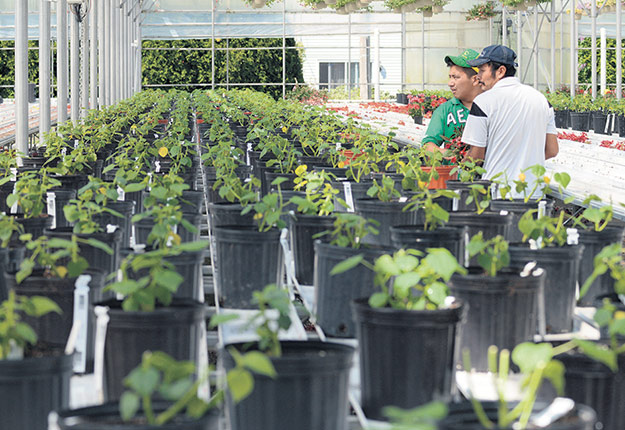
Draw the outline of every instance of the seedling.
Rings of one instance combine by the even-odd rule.
[[[351,213],[335,213],[335,219],[333,225],[333,230],[323,232],[314,236],[314,238],[329,236],[331,245],[347,248],[359,249],[362,245],[364,237],[369,234],[378,234],[377,226],[379,226],[379,222],[372,219],[366,219],[357,214]]]
[[[483,239],[482,230],[472,237],[468,245],[468,250],[471,257],[477,256],[478,263],[485,271],[488,276],[495,277],[500,270],[508,266],[510,262],[510,258],[508,250],[508,243],[503,236],[498,235],[491,239],[487,240]]]
[[[306,197],[294,196],[288,201],[297,205],[298,212],[309,215],[318,215],[322,216],[329,215],[334,212],[334,200],[339,192],[338,190],[332,187],[330,175],[324,171],[317,171],[307,172],[307,165],[300,165],[295,171],[296,177],[294,181],[295,185],[294,190],[299,191],[303,189]],[[340,198],[338,202],[345,203]]]
[[[564,246],[567,242],[567,231],[564,225],[564,212],[560,212],[558,217],[541,216],[537,218],[534,217],[538,213],[538,209],[531,209],[524,213],[520,219],[518,225],[519,230],[523,233],[523,242],[531,239],[535,240],[538,247],[541,248],[548,246]]]
[[[264,196],[259,200],[254,203],[250,203],[245,206],[241,212],[241,215],[245,215],[253,209],[255,212],[254,218],[260,232],[265,232],[270,230],[275,227],[281,229],[287,226],[281,218],[284,212],[285,205],[283,201],[282,194],[280,188],[280,184],[288,179],[283,177],[278,177],[272,181],[272,185],[277,186],[277,191],[269,193]]]
[[[395,188],[395,182],[390,176],[383,175],[383,176],[379,184],[377,180],[373,180],[373,184],[367,191],[367,196],[376,198],[383,202],[389,202],[396,199],[400,198],[401,196],[400,192]]]

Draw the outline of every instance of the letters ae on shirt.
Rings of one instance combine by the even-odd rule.
[[[458,120],[457,122],[452,112],[449,112],[447,116],[447,121],[446,126],[448,127],[451,125],[457,126],[461,124],[465,124],[467,120],[465,117],[465,113],[466,109],[459,109],[456,111],[456,115]]]

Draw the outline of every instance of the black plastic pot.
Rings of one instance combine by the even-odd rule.
[[[370,180],[358,182],[345,180],[347,181],[339,181],[331,183],[332,187],[340,191],[335,197],[334,204],[335,212],[348,212],[348,209],[341,205],[338,200],[339,198],[347,202],[345,194],[346,185],[344,184],[348,183],[351,188],[352,200],[354,205],[356,200],[361,199],[367,198],[367,190],[374,184]]]
[[[0,302],[2,302],[8,298],[8,290],[7,283],[5,280],[5,274],[9,273],[14,274],[19,270],[21,262],[23,261],[25,252],[25,247],[21,246],[16,246],[14,247],[0,248]]]
[[[510,213],[502,215],[498,212],[494,212],[486,211],[481,214],[466,211],[464,212],[459,211],[453,212],[449,212],[449,220],[446,226],[451,226],[466,227],[467,241],[476,234],[481,231],[483,235],[484,240],[488,240],[498,235],[508,237],[509,232],[512,227],[513,215]],[[465,254],[464,260],[466,265],[471,266],[477,266],[477,256],[472,258]]]
[[[407,94],[399,93],[396,96],[396,102],[399,104],[408,104],[408,99]]]
[[[445,182],[448,189],[455,192],[460,195],[453,204],[452,210],[457,211],[476,211],[477,209],[475,201],[473,201],[468,204],[466,203],[467,199],[470,195],[470,185],[482,185],[487,190],[492,181],[486,180],[478,180],[471,182],[463,182],[456,180],[449,180]]]
[[[608,115],[604,113],[599,111],[597,112],[591,112],[591,128],[595,133],[602,134],[611,134],[610,130],[606,130],[607,116]]]
[[[559,110],[554,112],[555,116],[555,124],[557,128],[568,128],[570,125],[570,112],[567,108],[566,110]]]
[[[249,177],[251,170],[251,166],[245,165],[240,165],[233,170],[236,176],[243,180]],[[205,179],[213,181],[217,179],[217,169],[211,166],[205,166],[204,169]]]
[[[593,408],[597,415],[597,420],[603,424],[602,430],[620,430],[625,429],[625,415],[622,410],[625,405],[625,357],[619,356],[618,364],[619,370],[614,372],[603,364],[588,357],[582,353],[570,352],[566,354],[562,354],[557,357],[565,366],[565,395],[578,402]]]
[[[0,212],[4,212],[9,215],[11,208],[7,205],[6,200],[9,195],[13,193],[15,182],[10,181],[6,183],[1,185],[0,186]]]
[[[374,285],[374,272],[362,265],[357,266],[343,273],[330,276],[330,272],[334,266],[347,259],[363,253],[365,260],[372,264],[379,257],[385,254],[391,254],[394,250],[390,247],[364,247],[357,249],[340,247],[317,240],[315,244],[314,282],[315,290],[315,308],[316,322],[324,331],[327,335],[341,337],[355,337],[356,331],[352,315],[351,302],[358,298],[367,297],[377,291]]]
[[[109,300],[98,304],[110,308],[108,312],[110,320],[107,326],[104,359],[104,378],[107,400],[118,400],[124,389],[122,382],[131,370],[139,365],[143,352],[147,350],[165,352],[177,360],[187,360],[196,362],[199,355],[200,337],[203,331],[200,326],[205,323],[205,309],[203,304],[193,302],[175,301],[168,307],[157,307],[153,312],[125,311],[121,310],[121,302],[114,300]]]
[[[392,245],[390,228],[395,226],[402,225],[409,225],[417,223],[417,211],[408,210],[404,210],[409,203],[408,201],[404,202],[395,201],[387,202],[383,202],[374,198],[366,198],[362,199],[356,199],[354,202],[356,212],[366,219],[374,219],[380,224],[376,227],[379,233],[376,235],[370,234],[364,237],[362,241],[367,244],[373,245],[390,246]]]
[[[580,260],[578,280],[581,287],[594,270],[594,258],[604,247],[614,243],[622,243],[625,233],[625,226],[618,226],[608,226],[603,230],[599,232],[592,230],[578,230],[580,244],[584,245],[584,249]],[[594,301],[596,296],[614,292],[614,280],[608,271],[594,281],[585,295],[578,300],[579,306],[594,306]]]
[[[588,132],[590,124],[590,112],[570,112],[570,121],[572,130],[583,131]]]
[[[518,272],[499,272],[495,278],[485,275],[482,268],[471,268],[468,275],[454,275],[448,283],[451,295],[463,301],[468,307],[467,316],[461,326],[461,333],[458,350],[462,352],[466,347],[470,350],[472,367],[479,371],[488,371],[488,349],[490,345],[497,345],[501,351],[504,347],[510,351],[518,344],[527,341],[532,341],[537,328],[538,316],[538,300],[541,284],[544,284],[545,275],[521,277]]]
[[[69,407],[70,381],[72,374],[72,356],[63,354],[59,350],[58,355],[18,360],[0,360],[0,415],[2,419],[2,428],[9,430],[48,429],[48,414],[53,411]]]
[[[107,225],[117,225],[122,234],[121,243],[121,248],[128,247],[130,246],[130,239],[132,231],[131,219],[134,213],[135,207],[135,201],[108,201],[106,207],[119,213],[124,216],[121,218],[105,212],[98,215],[93,219],[97,222],[106,230]]]
[[[347,168],[332,167],[322,166],[313,166],[313,170],[316,171],[324,171],[329,174],[334,175],[335,178],[339,180],[348,178],[347,177],[347,173],[349,169]],[[335,186],[334,182],[332,186]]]
[[[5,280],[9,288],[13,290],[19,295],[28,297],[37,296],[44,296],[55,302],[61,308],[62,314],[50,313],[40,317],[23,316],[22,319],[34,329],[38,336],[38,340],[62,349],[66,344],[73,324],[74,312],[74,295],[76,278],[56,278],[44,276],[43,270],[35,270],[32,275],[23,280],[21,284],[17,284],[13,274],[6,275]],[[104,292],[105,276],[103,271],[95,269],[90,269],[83,274],[90,275],[88,306],[110,297],[112,293]],[[86,361],[88,369],[92,369],[94,356],[95,324],[95,316],[92,309],[89,309],[87,319],[87,352]]]
[[[275,172],[268,170],[264,172],[261,184],[261,190],[262,196],[272,192],[276,192],[279,186],[272,185],[272,182],[278,178],[285,178],[286,180],[279,185],[281,190],[293,190],[295,185],[293,181],[297,176],[291,173],[285,173]]]
[[[354,350],[351,346],[327,342],[309,341],[281,342],[282,357],[269,357],[278,375],[274,378],[254,374],[254,388],[251,394],[236,406],[228,396],[227,400],[231,430],[348,430],[347,417],[349,409],[348,396],[348,388],[349,376]],[[228,370],[234,368],[234,361],[226,349],[224,353],[224,368]],[[245,344],[234,344],[235,349],[243,350]]]
[[[254,291],[259,291],[269,284],[277,284],[282,274],[282,252],[280,244],[280,231],[276,229],[265,232],[259,232],[257,228],[252,226],[238,226],[223,226],[214,228],[215,252],[215,260],[213,264],[213,273],[220,304],[228,308],[256,308],[252,301]]]
[[[194,213],[201,214],[202,210],[202,205],[204,197],[204,191],[188,190],[184,190],[182,196],[182,197],[178,199],[181,207],[181,211],[185,213]]]
[[[570,332],[572,328],[573,316],[575,305],[575,296],[578,273],[578,268],[584,245],[577,245],[558,247],[551,247],[533,250],[526,245],[517,245],[509,246],[510,260],[510,267],[521,269],[530,261],[536,261],[539,267],[546,271],[546,277],[544,287],[544,297],[546,316],[546,328],[548,333],[555,333]]]
[[[108,403],[102,405],[70,410],[65,410],[58,412],[58,426],[60,430],[219,430],[219,413],[217,409],[209,410],[205,416],[198,420],[193,420],[189,419],[183,414],[178,415],[175,420],[168,423],[162,426],[154,426],[146,424],[135,423],[121,424],[118,403]],[[155,402],[154,407],[155,413],[160,413],[166,409],[168,405],[161,406],[161,402]]]
[[[480,423],[469,400],[463,402],[449,405],[449,411],[447,417],[438,423],[438,430],[486,430]],[[543,428],[551,430],[595,430],[596,416],[595,412],[589,407],[584,405],[576,405],[574,409],[564,417],[548,426]],[[480,402],[483,408],[491,422],[496,422],[498,413],[498,404],[494,402]],[[491,430],[512,430],[512,426],[504,428],[496,426]],[[534,410],[543,410],[547,405],[540,404]],[[513,406],[509,404],[509,409]]]
[[[319,167],[323,168],[330,167],[329,162],[326,157],[322,156],[311,156],[301,155],[297,157],[297,161],[298,165],[306,165],[309,171],[313,170],[314,167]]]
[[[313,237],[317,234],[332,230],[335,218],[329,216],[307,215],[294,213],[289,215],[289,228],[290,244],[295,264],[296,277],[299,283],[303,285],[313,285],[314,277],[314,262],[315,256],[314,243],[315,239]]]
[[[404,225],[400,226],[391,227],[391,235],[392,243],[396,248],[415,249],[425,252],[429,248],[446,248],[453,254],[461,265],[464,265],[464,227],[440,227],[431,231],[425,231],[421,226],[415,225]]]
[[[389,308],[371,308],[367,303],[367,299],[357,299],[352,305],[356,321],[357,335],[360,348],[359,356],[360,360],[361,402],[365,415],[370,419],[383,420],[382,408],[386,406],[395,406],[406,409],[418,406],[433,400],[449,400],[455,386],[454,369],[454,357],[458,325],[463,317],[464,307],[458,300],[452,308],[428,311],[401,310]]]
[[[104,232],[87,234],[77,234],[72,232],[72,227],[59,228],[46,230],[45,233],[50,237],[55,237],[70,240],[72,235],[82,239],[95,239],[109,246],[113,251],[112,255],[107,253],[101,249],[88,244],[83,243],[79,243],[80,255],[86,259],[89,264],[89,267],[103,270],[106,275],[116,272],[119,267],[120,261],[119,257],[121,247],[122,233],[120,229],[116,229],[113,233],[108,233]]]
[[[621,115],[618,115],[617,117],[618,131],[619,137],[625,137],[625,116]]]
[[[180,236],[182,244],[183,243],[196,241],[200,239],[200,230],[202,222],[205,218],[205,215],[200,214],[196,213],[183,212],[182,217],[188,222],[195,227],[195,232],[186,229],[182,224],[178,225],[177,230],[177,234]]]
[[[73,189],[61,189],[52,191],[55,196],[55,206],[54,223],[56,227],[66,227],[72,225],[67,220],[64,213],[63,208],[68,204],[70,200],[75,199],[77,194],[77,191]]]
[[[507,232],[506,240],[510,243],[522,242],[523,235],[518,228],[518,222],[524,213],[531,209],[538,209],[538,200],[531,200],[526,203],[521,199],[510,200],[500,199],[495,199],[491,201],[490,210],[494,212],[499,212],[503,210],[507,211],[513,215],[512,225]],[[554,200],[546,200],[545,216],[550,216],[553,214],[554,204]]]
[[[51,177],[61,182],[61,186],[58,188],[65,190],[72,189],[78,191],[84,186],[88,184],[89,180],[87,174],[78,174],[74,175],[54,175]],[[89,174],[93,174],[90,171]]]
[[[44,234],[44,230],[50,228],[52,224],[53,218],[46,214],[41,216],[33,218],[25,218],[18,216],[16,217],[16,221],[22,225],[25,233],[31,233],[34,240]],[[27,251],[27,255],[30,255],[30,251]]]
[[[254,225],[253,215],[255,211],[251,211],[244,215],[241,215],[241,211],[243,210],[243,206],[239,204],[229,203],[210,203],[208,208],[210,216],[210,228],[212,231],[217,227],[227,225],[233,225],[250,226]]]

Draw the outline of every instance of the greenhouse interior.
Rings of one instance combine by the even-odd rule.
[[[615,0],[0,0],[0,399],[0,430],[467,430],[480,429],[625,430],[625,104],[623,83],[622,6]]]

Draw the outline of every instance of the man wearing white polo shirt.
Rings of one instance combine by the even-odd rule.
[[[477,59],[468,61],[469,65],[479,67],[478,78],[485,91],[474,99],[462,137],[462,142],[471,145],[467,157],[483,160],[486,173],[483,179],[489,179],[503,171],[509,180],[517,179],[522,169],[538,164],[544,165],[545,160],[556,156],[558,152],[557,132],[555,125],[553,109],[543,95],[532,87],[521,84],[516,75],[516,54],[511,49],[501,45],[492,45],[485,48]],[[526,180],[531,184],[534,179],[528,171]]]

